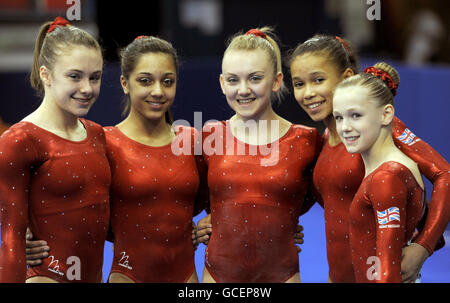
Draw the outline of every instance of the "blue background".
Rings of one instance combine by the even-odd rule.
[[[396,62],[391,62],[398,70],[402,78],[396,99],[396,115],[418,136],[428,143],[445,158],[449,159],[450,143],[448,122],[450,110],[450,67],[430,66],[418,68],[408,67]],[[222,120],[229,118],[232,114],[219,88],[220,61],[215,59],[185,61],[181,69],[176,99],[172,109],[174,118],[188,120],[193,127],[193,111],[200,111],[203,115],[203,123],[210,119]],[[323,209],[316,204],[308,213],[301,217],[299,221],[304,227],[305,241],[300,254],[300,272],[303,282],[328,282],[328,268],[326,256]],[[0,73],[0,90],[2,94],[2,102],[0,102],[0,115],[4,121],[11,124],[17,122],[37,107],[40,102],[27,83],[27,73]],[[87,118],[97,122],[104,126],[114,125],[121,121],[121,102],[123,94],[119,85],[120,68],[115,64],[107,64],[102,82],[101,95],[89,114]],[[423,282],[450,282],[450,232],[447,226],[447,245],[426,261],[423,268]],[[275,110],[293,123],[299,123],[317,127],[322,131],[324,126],[312,122],[296,103],[291,93],[281,104],[275,106]],[[104,261],[104,281],[107,280],[112,260],[112,253],[111,243],[107,242],[105,246]],[[199,279],[201,279],[204,262],[205,245],[200,245],[196,252],[196,266]],[[361,65],[366,66],[376,61],[366,59]],[[195,218],[195,223],[206,214],[204,212]],[[430,184],[426,180],[429,198],[431,191]],[[286,84],[290,87],[288,74],[286,71]]]

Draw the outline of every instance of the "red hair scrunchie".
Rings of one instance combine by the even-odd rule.
[[[267,39],[266,33],[265,35],[261,30],[255,29],[250,29],[249,31],[244,34],[247,35],[251,35],[249,34],[254,35],[260,37],[264,39]]]
[[[391,91],[394,97],[396,95],[396,91],[397,87],[391,76],[385,71],[376,68],[372,66],[373,67],[369,67],[365,68],[363,72],[366,73],[371,74],[377,77],[383,81],[388,87]]]
[[[141,35],[137,37],[134,39],[134,41],[139,40],[144,38],[148,38],[150,36],[145,35]]]
[[[49,30],[48,28],[47,33],[50,33],[56,29],[56,27],[61,26],[70,26],[72,25],[69,21],[62,17],[59,16],[54,19],[54,20],[50,25]]]

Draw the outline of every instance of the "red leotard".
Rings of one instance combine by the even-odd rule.
[[[60,282],[100,282],[102,278],[102,267],[104,244],[109,222],[109,201],[110,171],[105,149],[105,138],[102,126],[80,118],[87,132],[87,139],[77,142],[67,140],[28,122],[20,122],[14,125],[0,137],[0,211],[2,239],[0,251],[0,282],[25,282],[26,274],[25,251],[25,232],[28,224],[37,239],[46,239],[51,249],[49,258],[43,259],[42,264],[29,269],[26,277],[45,276]],[[76,275],[76,263],[81,264],[79,281]],[[79,262],[75,261],[71,256],[79,258]]]
[[[205,261],[207,269],[216,282],[284,282],[299,271],[298,256],[293,237],[302,205],[308,186],[310,167],[316,159],[321,143],[321,137],[315,129],[293,124],[286,134],[279,139],[278,154],[276,154],[275,144],[271,144],[273,155],[257,146],[246,144],[236,139],[231,132],[228,120],[205,125],[203,134],[205,159],[208,166],[208,179],[211,208],[211,219],[214,231],[211,236],[205,255]],[[206,147],[213,146],[216,154],[211,154]],[[261,159],[271,159],[275,162],[262,162]],[[223,153],[222,144],[226,151]]]
[[[423,191],[411,171],[405,166],[397,162],[389,161],[381,165],[364,179],[352,202],[350,209],[350,240],[351,256],[355,274],[356,282],[393,282],[402,283],[401,266],[402,249],[411,238],[416,227],[421,217],[424,204]],[[378,260],[369,259],[376,256]]]
[[[362,181],[364,174],[364,164],[359,154],[353,154],[348,153],[343,143],[330,147],[326,133],[324,137],[324,145],[314,170],[314,183],[323,200],[325,216],[325,226],[327,246],[327,253],[330,279],[334,282],[355,282],[349,246],[349,211],[351,202]],[[425,228],[416,241],[432,253],[449,220],[450,212],[449,193],[448,188],[450,167],[445,159],[444,159],[426,143],[416,137],[412,142],[405,143],[400,140],[407,129],[398,118],[394,118],[392,128],[394,142],[404,153],[418,164],[420,170],[433,184],[434,189],[431,198],[429,212],[426,219]]]
[[[181,155],[176,155],[172,152],[171,144],[159,147],[153,147],[136,142],[125,135],[116,127],[105,127],[107,146],[107,153],[112,172],[111,199],[111,222],[114,235],[114,257],[111,273],[117,272],[127,276],[136,282],[186,282],[194,271],[194,249],[191,236],[194,211],[194,204],[198,191],[200,181],[196,158],[193,153],[194,136],[194,128],[180,127],[175,140],[184,140],[181,148],[188,143],[187,152]]]

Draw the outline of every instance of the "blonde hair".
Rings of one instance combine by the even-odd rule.
[[[37,91],[38,95],[42,96],[44,93],[44,86],[40,78],[40,67],[45,66],[50,70],[52,70],[59,55],[70,52],[75,46],[83,46],[97,50],[102,53],[101,47],[97,41],[92,35],[85,31],[72,25],[66,26],[58,26],[48,34],[47,32],[52,22],[48,22],[41,26],[35,45],[32,70],[30,77],[31,86]]]
[[[273,27],[265,26],[261,28],[256,28],[256,30],[260,31],[265,34],[265,38],[260,37],[253,34],[244,34],[240,32],[229,39],[223,58],[231,50],[253,50],[260,49],[266,52],[269,56],[271,62],[273,66],[274,74],[275,76],[278,72],[282,73],[282,62],[280,49],[277,42],[279,40],[276,35]],[[278,100],[280,102],[283,95],[288,91],[283,81],[281,87],[279,91],[273,94],[274,95],[272,99]]]
[[[355,86],[357,85],[368,89],[370,93],[370,97],[376,99],[380,107],[389,104],[394,105],[394,94],[385,82],[380,78],[370,73],[361,73],[346,79],[336,86],[336,90],[347,87]],[[398,88],[400,82],[400,78],[398,73],[396,69],[387,63],[383,62],[378,62],[373,67],[377,69],[381,70],[385,72],[391,77],[397,88]]]

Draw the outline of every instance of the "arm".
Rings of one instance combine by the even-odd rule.
[[[438,242],[445,230],[450,218],[450,197],[448,184],[450,183],[450,167],[447,161],[430,146],[426,143],[417,137],[412,138],[412,134],[405,138],[406,131],[406,127],[398,118],[394,118],[392,132],[396,146],[404,153],[418,164],[421,173],[427,177],[433,185],[433,189],[432,193],[427,217],[425,219],[425,224],[423,229],[415,240],[416,243],[424,247],[428,252],[431,255],[435,249]]]
[[[28,193],[30,178],[31,164],[35,156],[34,147],[27,137],[25,133],[16,130],[15,132],[9,131],[4,133],[0,140],[0,213],[1,233],[0,260],[0,282],[15,283],[21,283],[25,282],[26,275],[25,242],[26,230],[28,223]]]
[[[402,248],[405,241],[406,217],[406,207],[408,192],[400,178],[389,172],[381,171],[374,174],[370,187],[370,200],[373,208],[376,230],[376,256],[380,260],[379,264],[378,279],[374,280],[378,283],[390,283],[394,282],[398,283],[402,282],[401,275],[401,260]],[[398,210],[399,220],[393,220],[384,225],[380,223],[377,216],[378,212],[384,212],[394,208]]]

